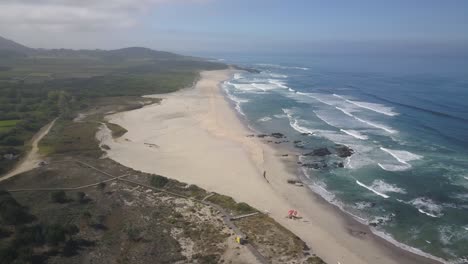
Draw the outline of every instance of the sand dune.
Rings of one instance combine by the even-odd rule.
[[[108,152],[109,157],[126,166],[142,171],[159,174],[185,182],[198,185],[203,188],[231,196],[239,201],[246,202],[260,210],[267,212],[279,222],[307,242],[314,252],[330,264],[393,263],[433,263],[428,260],[397,248],[370,233],[368,228],[351,219],[315,195],[307,187],[299,187],[285,183],[287,179],[296,177],[298,172],[293,165],[296,161],[292,152],[287,158],[280,156],[285,153],[263,143],[260,139],[245,136],[251,133],[237,115],[219,87],[220,82],[228,79],[234,72],[230,70],[202,72],[202,77],[195,87],[164,96],[155,96],[165,98],[160,105],[151,105],[140,109],[108,116],[109,121],[118,124],[127,129],[128,133],[121,138],[113,140],[104,129],[96,136],[111,148]],[[286,219],[287,210],[292,208],[296,209],[303,218],[299,220]],[[267,180],[262,176],[266,170]]]

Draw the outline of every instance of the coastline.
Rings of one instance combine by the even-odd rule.
[[[164,99],[160,105],[152,105],[139,109],[108,116],[108,120],[121,126],[128,130],[127,134],[115,140],[110,137],[103,137],[103,143],[111,147],[107,152],[110,158],[128,167],[146,172],[159,174],[192,184],[196,184],[209,191],[213,191],[230,196],[241,202],[245,202],[262,211],[268,211],[271,217],[305,241],[319,257],[329,263],[439,263],[434,260],[419,256],[399,248],[386,240],[373,234],[368,227],[359,223],[348,215],[329,203],[306,187],[300,187],[285,183],[287,179],[296,178],[300,172],[295,164],[295,156],[282,157],[279,149],[266,144],[261,139],[246,136],[252,133],[228,101],[218,84],[230,77],[235,71],[225,70],[223,71],[202,72],[202,77],[193,89],[185,89],[168,95],[158,96]],[[291,208],[296,209],[303,218],[299,220],[285,219],[287,212]],[[267,178],[262,178],[263,171],[267,171]]]

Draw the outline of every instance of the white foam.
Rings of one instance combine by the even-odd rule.
[[[268,82],[275,85],[280,88],[287,89],[289,88],[284,81],[279,80],[275,79],[268,79]]]
[[[418,160],[424,157],[407,151],[399,150],[393,150],[381,147],[380,148],[380,149],[394,157],[397,161],[403,164],[408,165],[410,165],[408,163],[409,161]]]
[[[421,213],[431,217],[436,218],[443,216],[442,210],[443,208],[430,199],[425,197],[419,197],[410,201],[409,204],[411,204]]]
[[[359,209],[357,210],[362,210],[367,208],[371,208],[373,205],[374,204],[370,202],[366,202],[362,201],[364,202],[357,202],[354,204],[354,208]]]
[[[371,186],[371,188],[379,192],[379,193],[383,193],[385,194],[390,192],[395,193],[400,193],[405,194],[406,192],[405,190],[393,184],[390,184],[382,180],[378,179],[376,180],[374,180]]]
[[[233,102],[234,102],[236,111],[240,114],[244,116],[245,116],[245,114],[242,110],[241,105],[242,104],[249,102],[249,100],[248,99],[244,99],[237,97],[233,95],[226,89],[225,90],[227,95],[229,99]]]
[[[263,122],[269,121],[273,119],[272,118],[267,116],[259,119],[258,120],[258,121]]]
[[[464,179],[468,180],[468,177],[466,176],[464,176]]]
[[[284,78],[282,79],[289,77],[286,75],[282,74],[270,73],[270,76],[273,78]]]
[[[318,131],[311,129],[310,129],[306,127],[299,125],[299,120],[294,118],[292,110],[288,109],[282,109],[288,118],[290,122],[290,126],[295,130],[300,133],[312,134]]]
[[[245,84],[237,83],[227,82],[227,84],[233,86],[235,89],[243,91],[250,91],[259,90],[252,84]]]
[[[395,130],[386,126],[379,124],[364,120],[355,116],[354,117],[355,119],[359,121],[367,124],[373,127],[381,129],[391,134],[392,134],[399,132]]]
[[[374,228],[371,228],[372,232],[376,235],[386,240],[400,248],[418,255],[422,256],[438,261],[442,263],[448,263],[445,260],[434,256],[421,250],[407,245],[397,241],[390,235]]]
[[[356,179],[356,183],[361,186],[378,195],[386,199],[390,197],[389,196],[380,192],[379,192],[376,190],[375,190],[369,186],[366,185],[357,180]]]
[[[352,117],[354,117],[354,115],[353,115],[349,112],[345,110],[342,108],[336,106],[335,108],[341,111],[346,115]]]
[[[341,129],[339,130],[355,138],[363,140],[367,140],[368,138],[367,136],[362,134],[358,131],[354,130],[347,130]]]
[[[274,116],[274,117],[279,119],[287,117],[287,115],[281,114],[277,114],[272,116]]]
[[[383,114],[389,116],[395,116],[399,114],[395,112],[394,113],[393,108],[385,106],[380,104],[365,102],[357,101],[353,101],[346,98],[342,96],[335,94],[333,94],[333,95],[346,101],[347,102],[359,107],[365,109],[378,113]]]
[[[378,163],[378,166],[384,170],[389,171],[402,171],[410,169],[412,167],[409,165],[402,165],[386,164]]]
[[[399,132],[397,131],[384,125],[379,124],[369,121],[365,120],[355,116],[349,112],[339,107],[334,107],[344,113],[346,115],[352,117],[360,122],[364,123],[368,125],[376,128],[381,129],[389,133],[393,134]]]
[[[242,79],[243,78],[242,74],[238,73],[235,73],[233,77],[234,80]]]
[[[309,68],[303,67],[289,66],[285,66],[276,64],[272,64],[260,63],[255,65],[266,67],[281,69],[292,69],[305,70],[309,70]]]

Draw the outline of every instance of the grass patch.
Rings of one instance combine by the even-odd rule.
[[[6,132],[14,128],[18,122],[22,121],[20,120],[0,120],[0,133],[2,132]]]
[[[231,197],[219,194],[215,194],[207,199],[209,201],[220,206],[234,214],[246,214],[256,212],[258,211],[246,203],[238,203],[232,198]]]
[[[95,135],[98,130],[100,124],[96,122],[82,122],[78,123],[68,120],[58,119],[49,133],[43,139],[39,144],[39,148],[41,153],[49,155],[57,154],[74,153],[95,158],[101,157],[102,153],[99,147]]]

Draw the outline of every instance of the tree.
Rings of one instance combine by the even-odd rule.
[[[51,193],[51,199],[53,202],[60,203],[65,203],[67,200],[66,193],[63,191],[56,191]]]

